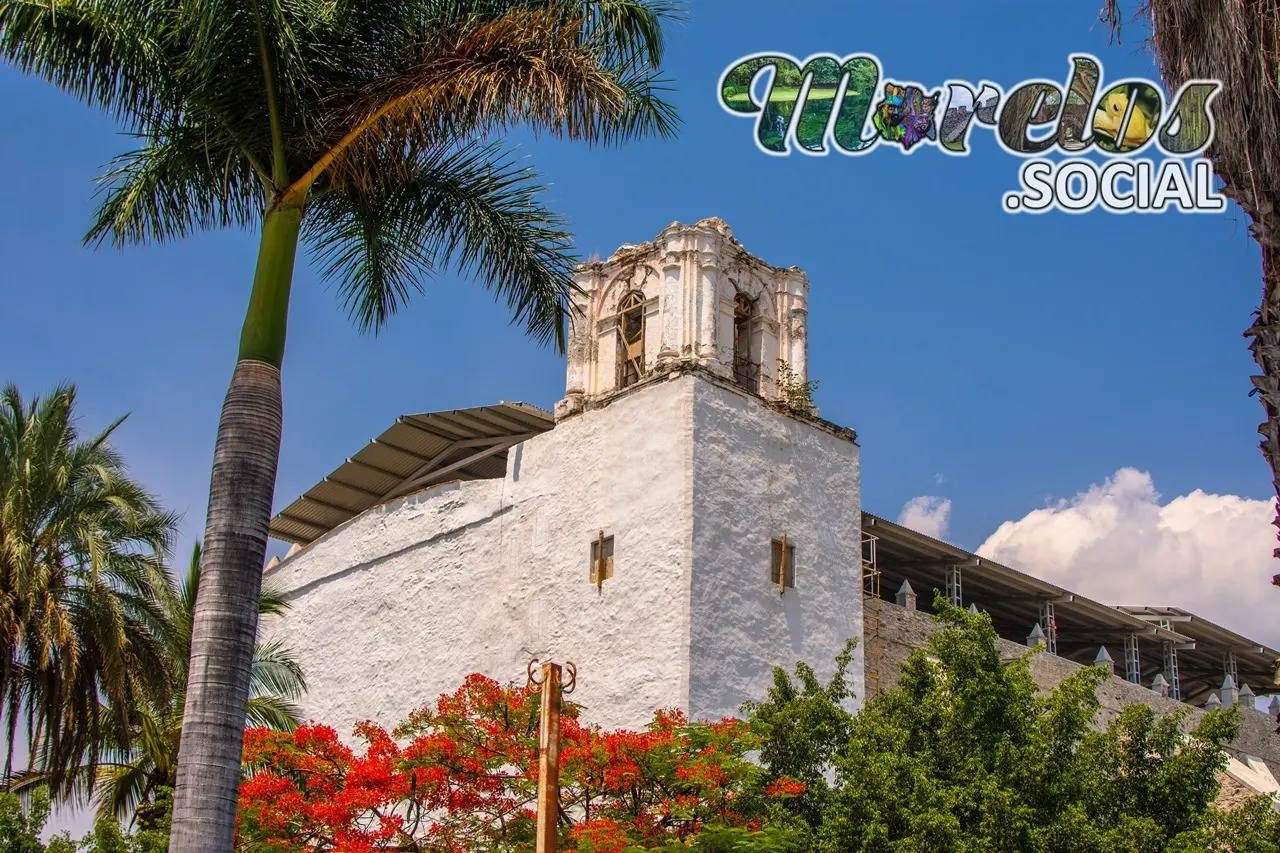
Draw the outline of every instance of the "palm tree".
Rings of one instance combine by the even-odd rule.
[[[42,767],[55,793],[64,792],[74,781],[74,768],[97,764],[105,727],[128,732],[138,723],[137,707],[168,700],[163,599],[169,582],[161,562],[174,526],[174,516],[160,511],[154,498],[128,478],[124,463],[108,442],[123,417],[92,438],[81,440],[74,420],[75,388],[64,385],[26,405],[15,386],[0,392],[0,703],[0,717],[8,737],[4,779],[9,779],[19,724],[26,728],[28,751],[39,741]]]
[[[158,823],[157,793],[176,784],[179,747],[192,636],[192,624],[200,578],[201,547],[197,542],[184,579],[164,600],[164,618],[170,629],[165,635],[171,693],[164,704],[141,707],[129,732],[123,738],[103,708],[103,755],[96,765],[85,764],[74,771],[79,796],[91,793],[100,818],[135,819],[145,827]],[[294,703],[305,691],[305,678],[293,655],[276,641],[255,646],[251,667],[251,693],[246,714],[251,725],[291,731],[297,727],[300,713]],[[281,615],[289,606],[279,591],[263,587],[257,608],[260,615]],[[10,789],[22,794],[48,784],[48,775],[38,770],[18,775]]]
[[[541,206],[535,177],[490,140],[517,125],[559,137],[606,144],[675,132],[675,110],[661,98],[662,23],[676,12],[665,0],[0,0],[0,57],[118,118],[142,143],[106,176],[105,195],[87,239],[125,244],[177,238],[197,229],[227,226],[259,228],[261,239],[250,300],[217,435],[205,536],[203,587],[197,603],[172,836],[172,853],[231,849],[260,581],[277,467],[282,411],[280,378],[297,242],[306,241],[361,328],[378,330],[434,270],[452,265],[477,275],[534,338],[563,348],[573,266],[563,221]]]
[[[1280,158],[1274,144],[1280,132],[1280,21],[1274,4],[1265,0],[1214,3],[1197,0],[1147,0],[1138,10],[1152,25],[1150,44],[1166,84],[1174,91],[1190,79],[1222,80],[1223,90],[1213,103],[1215,136],[1206,154],[1224,185],[1223,193],[1234,199],[1251,218],[1250,231],[1262,249],[1262,295],[1255,321],[1245,333],[1262,375],[1251,378],[1265,412],[1265,421],[1259,425],[1260,447],[1273,472],[1273,486],[1280,496]],[[1121,22],[1119,0],[1106,0],[1103,16],[1118,36]],[[1280,547],[1272,553],[1280,559]],[[1280,585],[1280,573],[1272,581]]]

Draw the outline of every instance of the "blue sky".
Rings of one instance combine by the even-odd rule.
[[[552,206],[569,216],[583,257],[649,239],[670,222],[721,216],[750,251],[777,265],[800,265],[811,277],[811,370],[823,416],[860,432],[866,509],[893,517],[913,496],[939,495],[952,501],[948,538],[972,549],[1003,523],[1102,481],[1125,465],[1149,472],[1158,491],[1174,497],[1197,489],[1264,501],[1272,493],[1255,431],[1262,410],[1248,395],[1252,362],[1242,337],[1260,289],[1259,252],[1237,207],[1222,215],[1006,215],[1000,195],[1017,186],[1018,160],[1001,151],[987,130],[975,129],[970,158],[952,158],[930,149],[905,157],[888,148],[862,157],[766,157],[752,144],[753,123],[722,111],[714,87],[725,65],[752,51],[876,53],[889,76],[937,86],[949,79],[992,80],[1007,86],[1029,77],[1066,80],[1068,53],[1088,51],[1103,59],[1105,79],[1157,76],[1135,28],[1116,46],[1097,17],[1100,0],[1059,2],[901,3],[894,6],[849,1],[787,4],[699,2],[670,34],[669,71],[684,124],[679,139],[604,150],[514,135],[549,184]],[[252,233],[217,232],[168,246],[94,251],[80,246],[92,209],[93,178],[110,158],[130,146],[109,121],[41,83],[0,66],[0,100],[11,118],[0,130],[0,157],[9,165],[0,217],[4,309],[0,325],[0,376],[34,395],[62,379],[78,383],[86,429],[130,412],[117,440],[136,474],[183,516],[182,554],[202,527],[217,414],[232,365],[256,248]],[[521,400],[550,408],[563,390],[563,359],[523,338],[481,287],[445,274],[377,339],[358,334],[305,259],[297,270],[285,373],[286,417],[276,503],[281,508],[403,413]]]

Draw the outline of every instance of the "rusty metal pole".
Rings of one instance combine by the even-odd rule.
[[[541,688],[540,743],[538,777],[536,853],[555,853],[557,846],[557,830],[559,807],[559,750],[561,695],[561,666],[545,662],[542,666]]]

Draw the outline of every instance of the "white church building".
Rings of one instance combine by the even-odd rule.
[[[362,718],[393,725],[475,672],[522,684],[532,658],[577,665],[576,701],[590,720],[609,726],[642,726],[657,708],[681,708],[697,719],[734,715],[745,700],[763,698],[774,666],[806,661],[826,677],[847,640],[863,636],[862,559],[859,452],[854,431],[821,420],[806,401],[808,280],[799,269],[774,267],[748,254],[721,220],[707,219],[693,225],[672,224],[650,243],[622,248],[606,261],[582,265],[570,339],[565,396],[551,414],[519,402],[404,417],[273,519],[272,536],[296,543],[288,557],[268,568],[265,581],[288,593],[291,611],[264,627],[299,657],[308,681],[304,713],[345,733]],[[860,648],[851,667],[851,687],[863,697],[863,662]]]
[[[1266,693],[1279,693],[1280,652],[1174,606],[1106,605],[862,510],[856,434],[819,418],[807,394],[807,278],[797,267],[774,267],[747,253],[719,218],[671,225],[650,243],[624,246],[605,261],[579,266],[564,395],[553,414],[519,402],[404,416],[276,516],[271,535],[294,544],[287,557],[268,566],[265,581],[286,593],[292,609],[264,624],[264,633],[294,651],[307,675],[304,715],[347,734],[360,719],[394,725],[475,673],[523,684],[531,660],[576,664],[575,700],[591,723],[639,728],[660,708],[680,708],[696,719],[734,715],[745,701],[764,698],[775,667],[807,662],[825,679],[849,639],[859,640],[849,675],[855,706],[895,683],[903,660],[938,628],[930,616],[935,594],[991,617],[1007,661],[1041,645],[1030,666],[1038,686],[1048,690],[1084,665],[1106,665],[1114,673],[1099,689],[1102,723],[1135,702],[1167,712],[1186,706],[1240,705],[1245,711],[1226,775],[1245,791],[1278,791],[1280,696],[1264,711]]]

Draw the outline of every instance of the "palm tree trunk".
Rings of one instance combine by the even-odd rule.
[[[258,604],[278,460],[282,421],[281,371],[290,287],[302,212],[301,207],[277,207],[266,215],[251,298],[241,339],[240,353],[224,404],[216,442],[200,580],[194,612],[191,660],[182,728],[170,845],[170,853],[232,853],[251,663],[257,633]]]
[[[1245,335],[1253,338],[1250,348],[1263,375],[1251,377],[1265,411],[1266,420],[1257,428],[1263,437],[1260,447],[1273,472],[1273,487],[1280,496],[1280,247],[1269,244],[1275,235],[1273,230],[1256,227],[1260,224],[1266,225],[1267,217],[1253,214],[1255,224],[1252,229],[1262,248],[1263,293],[1257,319]],[[1273,576],[1273,583],[1280,586],[1280,574]],[[1275,557],[1280,558],[1280,547],[1273,552]],[[1280,529],[1280,515],[1273,523]]]

